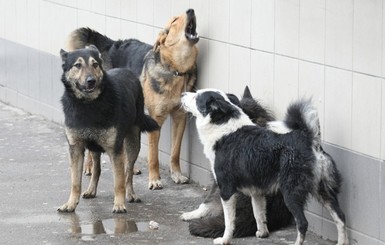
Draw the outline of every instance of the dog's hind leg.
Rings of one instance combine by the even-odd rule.
[[[97,188],[98,183],[101,172],[101,165],[100,161],[101,153],[99,152],[93,152],[89,151],[89,155],[88,157],[92,159],[93,164],[92,165],[92,173],[90,182],[88,188],[82,195],[83,198],[93,198],[96,196]]]
[[[336,197],[331,200],[332,201],[327,201],[324,203],[324,207],[328,210],[335,223],[337,227],[338,235],[338,241],[337,245],[347,245],[350,243],[349,242],[345,225],[345,217],[339,205],[337,198]]]
[[[267,226],[266,213],[266,197],[255,193],[252,193],[251,198],[254,216],[257,224],[257,228],[256,237],[261,238],[268,237],[269,233]]]
[[[84,173],[86,176],[90,176],[92,175],[93,161],[92,156],[90,151],[88,149],[86,156],[84,164]]]
[[[214,244],[230,244],[230,242],[233,236],[233,234],[235,227],[236,207],[236,195],[234,194],[226,201],[222,199],[221,200],[223,208],[224,213],[225,225],[225,230],[223,236],[218,238],[214,239]]]
[[[141,201],[139,197],[135,194],[133,186],[134,165],[137,159],[140,150],[141,138],[140,133],[140,129],[137,127],[133,127],[129,132],[125,140],[125,146],[126,154],[127,158],[125,162],[126,178],[126,197],[129,203],[130,202],[139,202]]]
[[[302,245],[305,239],[306,234],[308,226],[308,222],[305,216],[304,212],[304,208],[307,195],[307,193],[301,193],[301,191],[296,192],[298,191],[292,189],[290,190],[286,189],[282,189],[282,195],[283,193],[285,203],[287,207],[294,217],[296,222],[298,235],[296,240],[295,245]]]
[[[186,115],[184,111],[180,110],[177,110],[170,113],[173,120],[172,131],[172,147],[170,167],[171,177],[175,183],[180,184],[189,183],[189,178],[183,175],[182,176],[180,165],[180,155],[182,140],[186,123]]]

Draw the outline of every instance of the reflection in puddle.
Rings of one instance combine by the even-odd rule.
[[[104,234],[111,235],[118,235],[131,233],[136,232],[141,232],[150,231],[149,224],[148,222],[137,222],[122,217],[110,219],[102,220],[98,220],[88,224],[80,224],[79,220],[77,216],[76,216],[71,219],[71,227],[70,231],[74,236],[79,238],[85,241],[91,241],[95,239],[97,235]]]

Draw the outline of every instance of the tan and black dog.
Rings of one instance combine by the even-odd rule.
[[[172,147],[170,167],[171,177],[175,183],[186,183],[190,180],[181,174],[180,161],[181,144],[186,121],[186,115],[180,105],[181,92],[191,91],[196,83],[197,75],[196,61],[198,53],[196,45],[199,39],[196,29],[196,18],[193,8],[178,16],[172,18],[160,33],[154,45],[152,46],[135,39],[130,39],[114,41],[96,31],[86,28],[79,28],[70,34],[68,42],[68,49],[73,50],[92,44],[96,46],[102,54],[103,59],[107,62],[105,69],[121,67],[128,68],[141,80],[145,101],[145,106],[148,110],[151,117],[161,126],[170,114],[173,122],[172,131]],[[161,189],[162,185],[159,170],[158,147],[160,135],[160,130],[149,133],[149,149],[148,156],[149,178],[149,189]]]
[[[100,160],[100,152],[106,152],[111,160],[114,176],[114,201],[113,212],[119,213],[126,212],[125,199],[129,201],[140,201],[133,190],[133,168],[140,150],[140,131],[158,130],[159,126],[152,118],[144,114],[144,101],[142,89],[140,82],[128,69],[120,68],[104,71],[102,67],[102,58],[96,47],[91,45],[89,48],[81,49],[71,52],[61,51],[63,73],[61,80],[65,88],[61,101],[65,118],[65,132],[69,147],[71,174],[71,190],[68,202],[57,209],[61,212],[73,212],[77,206],[81,193],[81,189],[84,154],[86,148],[92,152],[94,162],[92,172],[93,174],[87,190],[82,194],[83,198],[91,198],[95,197],[101,171]]]

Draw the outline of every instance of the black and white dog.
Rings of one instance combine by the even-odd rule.
[[[183,213],[180,218],[185,221],[189,221],[189,230],[192,235],[204,237],[214,238],[223,236],[225,228],[225,223],[219,190],[217,184],[213,178],[210,191],[198,208],[190,212]],[[241,99],[232,94],[227,94],[231,102],[241,108],[255,124],[262,127],[266,127],[268,122],[274,121],[274,115],[267,107],[262,105],[258,100],[254,99],[247,85]],[[266,214],[268,230],[271,232],[282,228],[292,224],[292,216],[285,204],[281,192],[279,191],[266,196]],[[249,215],[253,212],[250,196],[239,193],[236,198],[236,208],[235,227],[233,233],[233,237],[239,237],[254,236],[257,229],[257,225],[254,218]]]
[[[196,126],[201,141],[204,146],[204,152],[211,164],[212,171],[219,188],[225,219],[225,231],[223,236],[214,240],[214,244],[229,244],[233,236],[235,215],[236,194],[240,192],[251,196],[254,216],[256,220],[258,229],[255,236],[262,238],[270,235],[266,223],[266,195],[281,190],[286,205],[294,217],[297,225],[298,234],[295,244],[301,245],[304,241],[308,225],[304,212],[304,207],[310,194],[314,195],[324,206],[329,211],[337,226],[338,234],[338,245],[344,245],[349,244],[346,231],[344,214],[339,206],[337,197],[341,183],[341,177],[332,158],[321,148],[321,142],[318,115],[310,100],[301,100],[289,106],[285,120],[280,123],[269,123],[268,129],[256,126],[240,108],[231,102],[227,95],[221,91],[212,89],[202,89],[195,93],[187,92],[182,95],[182,106],[196,117]]]

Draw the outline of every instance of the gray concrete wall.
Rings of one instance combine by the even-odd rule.
[[[50,1],[44,0],[22,0],[10,1],[0,0],[0,100],[59,123],[63,122],[60,99],[63,89],[60,79],[61,63],[58,54],[69,32],[78,27],[89,26],[113,38],[136,38],[152,44],[158,33],[171,16],[180,14],[188,8],[195,8],[201,40],[198,45],[200,51],[198,63],[199,69],[198,88],[214,87],[240,95],[245,85],[249,85],[253,94],[282,117],[288,102],[303,96],[312,96],[319,110],[325,147],[335,159],[344,179],[340,201],[346,214],[350,237],[353,244],[385,244],[385,108],[385,39],[385,5],[382,0],[231,0],[93,0]],[[185,132],[182,151],[183,171],[196,181],[206,185],[210,178],[207,161],[203,155],[192,119]],[[336,240],[336,230],[327,212],[316,202],[311,200],[307,213],[311,229],[325,237]],[[168,164],[170,148],[170,123],[168,120],[162,130],[160,157],[163,166]],[[144,134],[141,154],[144,158],[147,153],[146,138]]]

